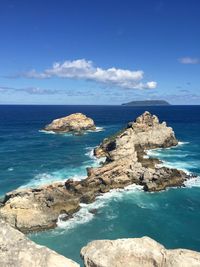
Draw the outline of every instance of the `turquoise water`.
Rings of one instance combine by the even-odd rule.
[[[0,106],[0,195],[21,186],[33,186],[70,177],[77,179],[83,178],[86,174],[85,167],[99,164],[91,155],[92,148],[99,144],[102,139],[118,130],[145,110],[145,108],[123,107],[112,106],[108,107],[66,106]],[[112,239],[126,237],[139,237],[147,235],[157,240],[169,248],[183,247],[200,251],[200,179],[196,178],[188,182],[185,188],[174,188],[160,193],[145,193],[138,186],[121,191],[114,191],[98,198],[96,202],[88,205],[84,205],[74,218],[64,223],[59,222],[56,229],[30,235],[32,240],[49,247],[68,257],[80,262],[80,249],[90,241],[96,239]],[[176,148],[150,151],[149,156],[156,156],[163,160],[164,164],[185,170],[200,175],[200,106],[172,106],[170,107],[152,107],[148,109],[174,128],[177,137],[181,142]],[[73,112],[83,112],[94,119],[97,126],[101,127],[99,132],[91,132],[81,136],[46,134],[38,130],[54,118],[66,115]]]

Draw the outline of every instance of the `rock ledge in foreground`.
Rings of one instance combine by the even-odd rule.
[[[38,245],[27,238],[20,232],[1,220],[0,221],[0,266],[3,267],[80,267],[80,265],[69,259],[45,247]]]
[[[96,128],[93,120],[85,115],[81,113],[75,113],[68,116],[60,118],[53,120],[50,124],[46,125],[44,129],[42,130],[48,131],[52,131],[58,133],[63,133],[70,132],[79,133],[83,132],[87,130],[95,130]]]
[[[183,249],[175,249],[169,250],[157,242],[147,236],[142,238],[119,239],[117,240],[105,240],[93,241],[89,243],[86,247],[82,248],[81,255],[84,261],[85,267],[151,267],[200,267],[200,253],[194,251]]]

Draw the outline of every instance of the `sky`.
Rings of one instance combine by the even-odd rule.
[[[150,100],[161,99],[169,101],[171,104],[184,105],[200,104],[200,0],[194,0],[47,0],[0,0],[0,104],[42,104],[115,105],[136,100]]]

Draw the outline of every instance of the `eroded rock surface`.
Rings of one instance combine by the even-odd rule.
[[[178,143],[172,128],[167,126],[165,122],[160,123],[158,117],[147,112],[138,117],[135,122],[129,123],[126,128],[115,135],[105,139],[95,150],[94,153],[96,157],[106,157],[106,163],[102,167],[90,170],[90,173],[94,176],[103,178],[114,177],[116,180],[118,176],[120,179],[129,183],[134,183],[143,185],[145,190],[150,191],[159,191],[171,186],[179,186],[183,184],[187,177],[187,175],[182,171],[158,166],[158,160],[154,159],[143,158],[146,154],[144,150],[158,148],[165,148],[177,145]],[[108,166],[116,166],[112,168]]]
[[[68,116],[54,120],[43,129],[46,131],[51,131],[59,133],[66,132],[80,133],[87,130],[95,130],[96,128],[93,120],[85,115],[81,113],[75,113]]]
[[[81,255],[84,261],[85,267],[151,267],[200,267],[200,253],[194,251],[183,249],[177,249],[169,250],[152,239],[148,237],[144,237],[142,238],[135,238],[112,240],[105,240],[93,241],[89,243],[86,247],[82,248]]]
[[[2,202],[0,209],[0,216],[12,225],[24,232],[41,230],[55,227],[58,216],[62,214],[62,218],[66,220],[69,217],[80,208],[80,203],[89,203],[95,200],[98,195],[105,193],[112,189],[123,188],[134,183],[143,186],[144,190],[149,191],[159,191],[172,186],[182,186],[188,177],[187,174],[180,170],[163,167],[158,166],[159,160],[144,158],[146,149],[170,147],[179,144],[172,129],[166,126],[166,122],[160,123],[157,117],[146,112],[135,120],[135,122],[129,123],[127,127],[120,132],[113,136],[104,140],[94,152],[97,157],[105,157],[106,161],[99,167],[95,168],[88,168],[88,177],[80,181],[68,180],[64,183],[58,183],[33,189],[16,190],[7,194]]]
[[[3,267],[80,267],[80,265],[69,259],[45,247],[38,245],[27,238],[23,234],[6,223],[0,219],[0,266]]]
[[[69,216],[79,209],[79,200],[76,196],[72,196],[68,191],[63,183],[54,183],[51,185],[45,186],[34,189],[20,189],[6,194],[2,204],[3,205],[0,209],[0,217],[15,227],[23,232],[36,231],[46,229],[55,228],[57,220],[59,215],[62,214]]]

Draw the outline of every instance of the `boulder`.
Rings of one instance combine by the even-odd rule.
[[[132,238],[113,240],[100,240],[91,242],[81,250],[81,255],[84,261],[84,266],[87,267],[153,267],[200,267],[200,253],[194,251],[183,249],[167,249],[159,243],[148,237],[144,237],[142,238]]]
[[[38,245],[30,240],[23,234],[6,223],[0,219],[0,266],[3,267],[30,267],[28,266],[35,267],[80,267],[80,265],[73,261],[43,246]]]

